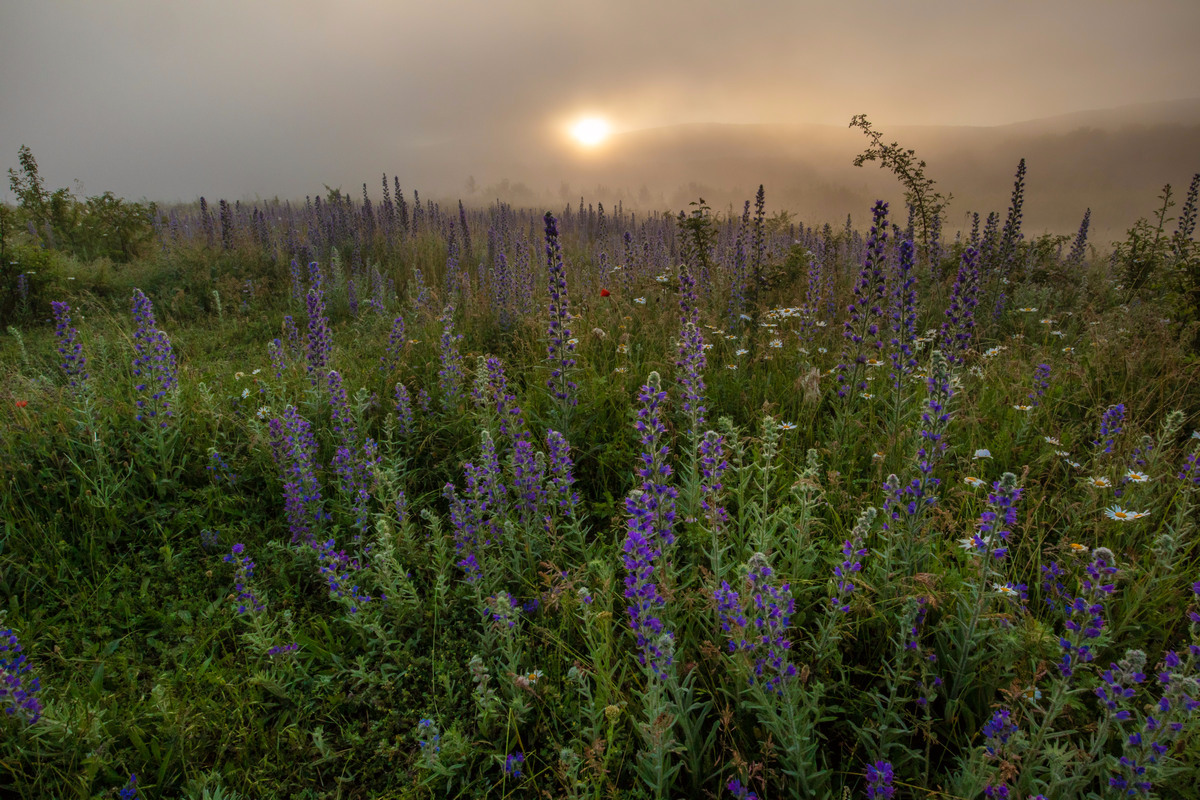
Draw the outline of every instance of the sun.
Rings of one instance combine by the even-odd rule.
[[[594,147],[602,143],[608,138],[611,128],[607,120],[599,117],[588,117],[578,120],[571,128],[571,134],[577,142],[586,147]]]

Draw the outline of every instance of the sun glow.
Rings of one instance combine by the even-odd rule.
[[[586,147],[594,147],[600,144],[608,138],[611,128],[607,121],[598,117],[587,117],[579,120],[571,126],[571,134],[577,142]]]

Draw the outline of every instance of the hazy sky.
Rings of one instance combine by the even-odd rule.
[[[166,200],[212,197],[297,196],[321,191],[322,184],[377,186],[380,172],[427,175],[431,164],[448,171],[447,186],[486,170],[489,164],[570,149],[562,129],[582,113],[604,114],[618,131],[691,122],[818,122],[844,126],[854,113],[867,112],[879,125],[922,124],[993,125],[1078,110],[1195,96],[1200,68],[1200,3],[1195,0],[845,0],[822,2],[803,0],[487,2],[351,0],[152,0],[0,0],[0,166],[16,167],[18,146],[29,144],[52,188],[81,180],[84,191]]]

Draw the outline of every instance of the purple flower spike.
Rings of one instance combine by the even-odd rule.
[[[548,211],[545,216],[545,249],[549,280],[549,316],[547,358],[552,371],[546,384],[557,400],[571,408],[577,404],[576,392],[577,386],[569,377],[576,363],[573,355],[575,347],[568,325],[570,317],[566,276],[556,219]]]
[[[624,565],[627,571],[625,596],[630,602],[628,609],[640,652],[639,661],[661,680],[665,680],[673,658],[673,634],[666,629],[660,615],[665,609],[665,600],[658,588],[663,576],[661,571],[670,569],[666,551],[674,542],[673,526],[676,520],[675,502],[678,492],[668,484],[672,471],[667,463],[668,447],[663,441],[666,431],[661,419],[662,405],[666,398],[657,373],[651,373],[639,396],[642,406],[638,412],[636,427],[642,442],[641,465],[637,471],[642,480],[641,487],[631,492],[624,503],[629,516],[624,547]]]
[[[61,360],[60,366],[71,388],[77,399],[81,398],[87,389],[88,374],[86,370],[86,359],[82,353],[82,344],[78,341],[76,328],[71,326],[70,307],[67,303],[56,301],[51,303],[56,325],[56,337]]]
[[[169,340],[164,331],[158,330],[151,301],[136,287],[133,292],[133,316],[137,327],[134,334],[135,357],[133,363],[133,375],[139,381],[135,388],[141,395],[137,401],[138,412],[137,419],[149,423],[157,422],[160,427],[167,427],[167,418],[171,416],[169,395],[177,386],[177,369],[176,360]]]
[[[30,675],[31,669],[16,635],[12,629],[0,630],[0,704],[8,715],[23,718],[28,725],[35,724],[40,717],[43,706],[35,695],[40,689],[39,679]]]
[[[254,614],[263,610],[264,606],[255,593],[250,584],[253,574],[255,563],[245,551],[244,544],[237,543],[232,546],[230,553],[223,557],[223,561],[235,565],[235,588],[238,594],[237,603],[237,611],[238,615]]]
[[[891,800],[894,796],[896,791],[893,785],[894,773],[892,765],[883,759],[867,766],[866,771],[866,776],[868,784],[867,795],[868,800]]]

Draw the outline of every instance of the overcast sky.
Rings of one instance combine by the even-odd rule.
[[[1195,0],[852,0],[634,1],[534,2],[423,0],[207,0],[187,3],[168,0],[0,0],[0,166],[16,167],[18,146],[30,145],[51,188],[81,182],[83,190],[162,200],[301,196],[331,185],[377,184],[380,172],[405,174],[423,163],[453,164],[452,183],[514,153],[566,147],[563,127],[583,113],[605,115],[617,131],[695,122],[817,122],[844,126],[854,113],[867,113],[880,126],[907,124],[993,125],[1085,109],[1194,96],[1200,68],[1200,3]]]

